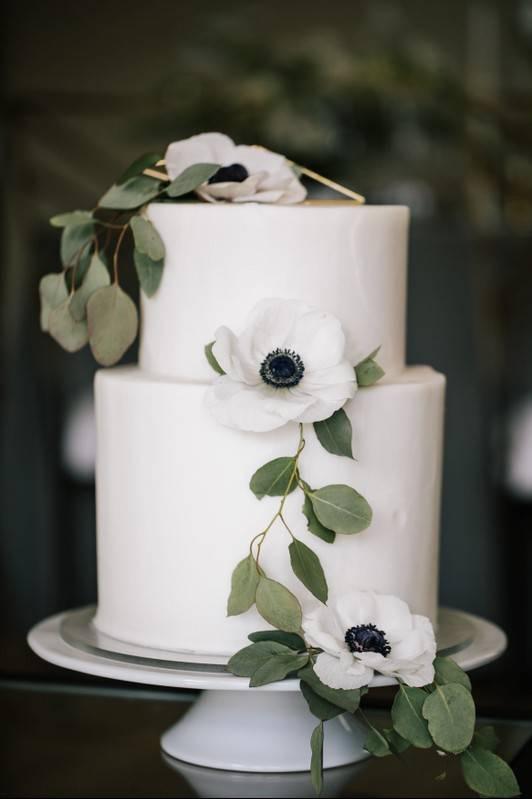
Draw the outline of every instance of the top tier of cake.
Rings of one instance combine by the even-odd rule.
[[[389,379],[401,373],[405,364],[405,334],[408,208],[400,206],[359,206],[348,201],[310,202],[292,206],[252,204],[153,203],[147,211],[165,243],[167,255],[161,286],[152,299],[142,295],[141,369],[156,375],[187,381],[210,381],[213,375],[202,351],[220,324],[238,330],[255,304],[266,297],[296,298],[339,317],[347,336],[347,358],[355,364],[380,345],[379,360]]]

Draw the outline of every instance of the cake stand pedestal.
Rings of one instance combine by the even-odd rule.
[[[205,663],[206,658],[185,653],[166,653],[134,646],[100,635],[92,625],[93,607],[66,612],[45,620],[32,629],[27,641],[36,654],[55,665],[96,676],[144,684],[180,688],[203,689],[203,693],[183,718],[162,735],[161,744],[163,751],[171,757],[196,765],[225,770],[251,772],[290,772],[307,771],[310,766],[310,733],[317,723],[300,692],[298,679],[289,679],[254,689],[249,688],[247,678],[236,677],[227,672],[219,657]],[[439,653],[452,656],[463,669],[468,670],[484,665],[500,656],[506,647],[506,636],[500,628],[484,619],[458,611],[441,609],[438,630]],[[345,714],[327,722],[324,747],[324,768],[342,766],[366,759],[369,755],[363,748],[366,731],[356,717]],[[377,676],[371,687],[395,684],[392,679]]]

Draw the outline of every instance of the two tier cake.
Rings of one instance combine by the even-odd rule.
[[[354,364],[379,347],[378,360],[386,375],[374,386],[357,391],[344,407],[353,427],[353,459],[326,453],[309,425],[301,461],[309,484],[353,484],[374,509],[370,527],[356,535],[338,536],[333,546],[310,533],[301,510],[301,498],[288,496],[285,513],[296,536],[316,552],[334,592],[369,590],[401,597],[413,611],[436,622],[444,377],[425,366],[405,367],[405,333],[408,209],[397,206],[360,206],[350,201],[310,202],[287,206],[260,204],[152,203],[146,212],[166,245],[166,262],[161,284],[153,298],[142,296],[140,366],[120,367],[98,372],[96,382],[97,431],[98,629],[116,638],[151,647],[228,656],[245,644],[248,633],[265,626],[255,609],[231,618],[225,614],[234,563],[245,557],[250,540],[263,524],[269,496],[259,502],[249,489],[249,477],[262,463],[291,452],[297,443],[297,425],[290,423],[269,432],[234,431],[218,423],[205,406],[204,395],[213,375],[203,351],[220,324],[241,330],[249,311],[263,298],[296,299],[335,316],[346,334],[346,356]],[[262,556],[264,570],[292,591],[303,605],[313,598],[292,572],[282,532],[265,540]]]

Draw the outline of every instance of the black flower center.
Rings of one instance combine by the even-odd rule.
[[[386,639],[384,631],[380,630],[373,624],[365,624],[352,627],[345,632],[345,642],[352,653],[371,652],[376,652],[386,657],[391,651],[391,647]]]
[[[243,182],[249,175],[248,170],[241,164],[236,163],[231,165],[219,168],[216,173],[209,178],[208,183],[212,184],[224,182]]]
[[[292,350],[284,349],[276,349],[267,355],[261,365],[259,372],[264,382],[276,388],[283,388],[296,386],[301,380],[303,376],[305,368],[302,360],[300,356]]]

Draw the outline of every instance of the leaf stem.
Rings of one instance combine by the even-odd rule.
[[[305,446],[304,431],[303,424],[299,423],[299,440],[297,449],[294,458],[294,465],[286,488],[276,512],[265,529],[253,538],[250,544],[250,551],[253,555],[252,548],[255,541],[260,538],[257,548],[255,559],[257,570],[259,570],[259,562],[262,546],[267,534],[277,519],[280,519],[292,537],[294,537],[283,516],[283,512],[286,500],[291,490],[294,480],[300,484],[298,465],[299,458]]]
[[[126,231],[129,226],[129,222],[123,226],[121,231],[118,237],[116,245],[113,256],[114,283],[116,285],[118,285],[118,257],[120,248]]]

